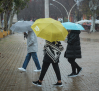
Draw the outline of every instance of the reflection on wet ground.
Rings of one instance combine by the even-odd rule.
[[[33,71],[37,68],[36,67],[33,60],[31,59],[27,67],[26,72],[21,72],[17,69],[20,67],[21,67],[24,61],[25,57],[27,53],[27,44],[25,39],[24,41],[24,36],[21,34],[16,34],[6,37],[0,41],[0,91],[99,91],[99,41],[98,34],[94,37],[89,35],[84,33],[83,35],[83,32],[80,38],[81,38],[82,59],[76,59],[76,61],[83,69],[81,73],[76,77],[73,78],[66,76],[71,73],[71,67],[66,58],[64,58],[64,54],[67,46],[67,39],[64,43],[63,41],[62,44],[64,47],[64,49],[61,54],[60,59],[59,65],[60,69],[63,86],[64,87],[54,87],[53,84],[55,84],[57,81],[57,77],[56,79],[55,73],[52,66],[51,64],[46,74],[42,83],[42,87],[38,87],[32,84],[32,81],[37,81],[39,78],[40,73],[35,72]],[[43,57],[43,47],[45,43],[45,40],[38,38],[38,52],[37,52],[40,65],[42,65]],[[89,37],[90,36],[90,39],[85,37]]]
[[[81,41],[90,42],[99,42],[99,39],[95,39],[85,38],[80,38]],[[67,43],[67,39],[66,38],[64,42]]]
[[[99,42],[99,39],[95,39],[85,38],[81,38],[82,41],[86,41],[95,42]]]

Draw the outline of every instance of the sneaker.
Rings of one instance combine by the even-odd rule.
[[[80,68],[77,73],[78,76],[82,70],[82,68]]]
[[[42,86],[42,83],[38,81],[33,81],[32,84],[33,84],[40,87]]]
[[[78,75],[75,73],[71,73],[71,74],[67,76],[69,77],[76,77]]]
[[[39,69],[33,71],[38,72],[42,71],[40,70],[42,69],[37,70]]]
[[[17,68],[21,71],[26,71],[26,69],[22,68]]]
[[[62,83],[60,83],[56,82],[58,83],[52,85],[62,87],[63,86]]]

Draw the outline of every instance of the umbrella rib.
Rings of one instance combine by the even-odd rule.
[[[57,29],[58,30],[57,26],[55,26]],[[62,36],[63,34],[61,31]],[[65,38],[63,36],[61,37]],[[63,26],[63,28],[64,28],[64,27]]]
[[[42,29],[42,30],[47,27],[50,26],[51,23],[50,22],[47,26]],[[52,39],[52,31],[51,33],[51,39]],[[39,35],[41,33],[40,31]],[[53,23],[52,22],[52,24],[53,24]],[[51,40],[50,40],[50,41],[51,41]]]
[[[49,23],[46,27],[42,28],[42,30],[47,27],[49,26]],[[42,32],[41,30],[38,35]]]

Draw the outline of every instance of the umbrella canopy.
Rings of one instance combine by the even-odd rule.
[[[79,24],[88,23],[91,23],[91,20],[81,20],[75,23]]]
[[[42,38],[51,42],[56,41],[61,41],[65,40],[65,39],[68,34],[68,32],[59,21],[55,20],[51,18],[40,18],[42,19],[37,19],[31,27],[37,36]]]
[[[99,20],[97,20],[96,19],[95,24],[99,24]]]
[[[78,24],[70,22],[65,22],[61,24],[68,30],[86,30],[79,24]]]
[[[32,31],[31,26],[33,23],[32,21],[19,21],[21,22],[16,22],[16,23],[12,25],[10,29],[14,32],[25,32]]]
[[[91,20],[81,20],[77,22],[75,22],[80,24],[87,23],[91,23],[93,21]],[[99,24],[99,20],[95,20],[95,24]]]

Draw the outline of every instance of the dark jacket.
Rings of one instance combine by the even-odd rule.
[[[80,40],[79,33],[80,35],[80,30],[71,30],[71,31],[68,35],[68,37],[67,44],[68,42],[67,46],[64,56],[64,57],[69,58],[81,58],[81,51]]]
[[[59,61],[59,59],[62,49],[63,51],[63,45],[62,47],[61,42],[56,42],[58,43],[52,42],[50,42],[46,41],[46,45],[44,47],[44,57],[43,62],[56,63],[60,62]]]

